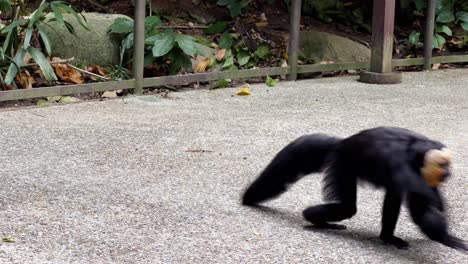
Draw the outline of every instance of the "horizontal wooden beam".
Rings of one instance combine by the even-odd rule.
[[[205,73],[200,73],[180,75],[157,77],[149,78],[145,78],[143,82],[143,86],[147,87],[165,85],[180,85],[195,82],[201,82],[218,80],[227,79],[235,79],[255,77],[266,76],[271,76],[287,74],[289,73],[289,67],[270,67],[268,68],[262,68],[242,70],[226,71],[220,71]]]
[[[71,85],[57,86],[37,88],[25,89],[20,89],[5,91],[0,91],[0,101],[4,101],[25,99],[54,96],[67,95],[105,91],[114,90],[133,89],[135,84],[134,80],[125,80],[121,81],[101,82],[75,85]]]
[[[441,63],[457,63],[468,62],[468,55],[451,55],[449,56],[440,56],[432,57],[431,62],[432,64]],[[398,59],[394,59],[392,64],[394,66],[392,67],[411,66],[424,65],[424,58],[420,58]]]

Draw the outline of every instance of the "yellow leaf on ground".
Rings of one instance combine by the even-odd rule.
[[[63,64],[59,63],[61,64],[52,64],[58,77],[63,81],[70,82],[77,84],[81,84],[85,82],[84,81],[83,77],[80,72],[74,69],[68,65],[67,64]]]
[[[220,61],[225,57],[226,53],[226,49],[220,49],[222,50],[218,50],[215,55],[216,59],[219,61]]]
[[[195,69],[195,72],[205,72],[207,68],[210,64],[211,60],[208,58],[205,59],[199,62]]]
[[[244,96],[247,95],[251,95],[251,92],[247,86],[244,86],[243,88],[238,91],[237,91],[236,95]]]
[[[30,89],[34,83],[36,83],[35,79],[33,78],[27,70],[22,70],[16,77],[17,82],[25,89]]]

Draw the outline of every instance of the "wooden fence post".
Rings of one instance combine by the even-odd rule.
[[[302,4],[302,0],[292,0],[291,6],[290,23],[290,33],[289,44],[288,59],[288,63],[290,67],[290,71],[288,77],[288,81],[293,81],[297,79],[298,61],[299,43],[300,31],[301,9]]]
[[[141,95],[143,92],[143,88],[144,56],[144,50],[145,28],[145,22],[146,0],[135,0],[134,25],[134,50],[132,67],[134,76],[135,82],[134,94]]]
[[[433,46],[432,46],[434,30],[435,18],[436,0],[428,0],[428,5],[426,15],[425,35],[424,38],[424,64],[423,69],[426,70],[431,70],[432,66],[431,63]]]
[[[372,39],[371,46],[371,57],[370,70],[361,72],[360,78],[360,82],[382,84],[392,84],[401,83],[401,73],[396,72],[392,72],[393,37],[394,30],[395,0],[374,0],[373,3]]]

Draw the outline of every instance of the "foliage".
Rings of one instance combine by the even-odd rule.
[[[432,44],[433,48],[441,49],[447,44],[447,40],[451,40],[451,43],[456,44],[459,49],[467,46],[467,42],[465,41],[468,37],[468,2],[461,0],[437,0],[436,7],[435,31]],[[420,39],[422,32],[413,31],[409,37],[409,42],[411,46],[418,48],[422,46]],[[422,0],[406,0],[406,2],[412,2],[416,11],[424,12],[427,4]],[[453,31],[458,28],[464,32],[462,36],[454,36]]]
[[[157,16],[149,16],[145,18],[145,66],[153,64],[168,68],[170,74],[177,74],[181,69],[191,70],[192,66],[190,59],[198,54],[203,55],[201,50],[199,50],[197,39],[189,35],[177,33],[171,29],[160,31],[162,24],[161,19]],[[109,34],[123,34],[124,37],[121,43],[120,62],[121,67],[126,62],[132,62],[133,39],[134,21],[128,18],[117,18],[110,27]]]
[[[58,80],[51,65],[46,56],[51,54],[51,46],[47,34],[43,29],[48,26],[47,22],[55,21],[60,25],[65,26],[71,34],[75,34],[74,27],[68,22],[64,20],[63,14],[68,13],[75,17],[82,27],[88,29],[85,17],[75,11],[72,7],[61,1],[47,2],[43,1],[38,8],[27,17],[21,17],[20,14],[24,14],[26,10],[21,10],[24,5],[24,1],[20,1],[20,10],[14,10],[15,14],[12,19],[2,28],[1,33],[4,38],[3,45],[0,49],[2,56],[0,57],[1,65],[9,64],[5,77],[1,76],[6,85],[15,84],[14,80],[21,68],[27,61],[26,59],[28,55],[39,65],[46,80],[51,81]],[[0,0],[0,10],[3,12],[10,10],[12,1],[6,0]],[[49,7],[53,12],[49,15],[44,11]],[[2,67],[2,74],[5,72]]]

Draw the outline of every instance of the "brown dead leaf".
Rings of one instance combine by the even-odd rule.
[[[32,57],[29,52],[26,52],[25,57],[23,59],[24,64],[28,64],[32,61]]]
[[[208,58],[201,60],[197,65],[195,69],[195,72],[205,72],[207,67],[210,65],[211,60]]]
[[[16,80],[24,89],[28,89],[32,88],[32,85],[37,82],[34,79],[27,70],[21,70],[21,72],[16,76]]]
[[[85,82],[84,81],[83,77],[80,72],[70,67],[69,65],[65,64],[52,64],[58,77],[63,81],[77,84],[81,84]]]
[[[216,59],[219,61],[220,61],[225,57],[226,53],[226,49],[221,49],[217,51],[215,55]]]
[[[432,69],[435,70],[439,69],[441,66],[441,64],[439,63],[435,63],[437,64],[433,64]]]

